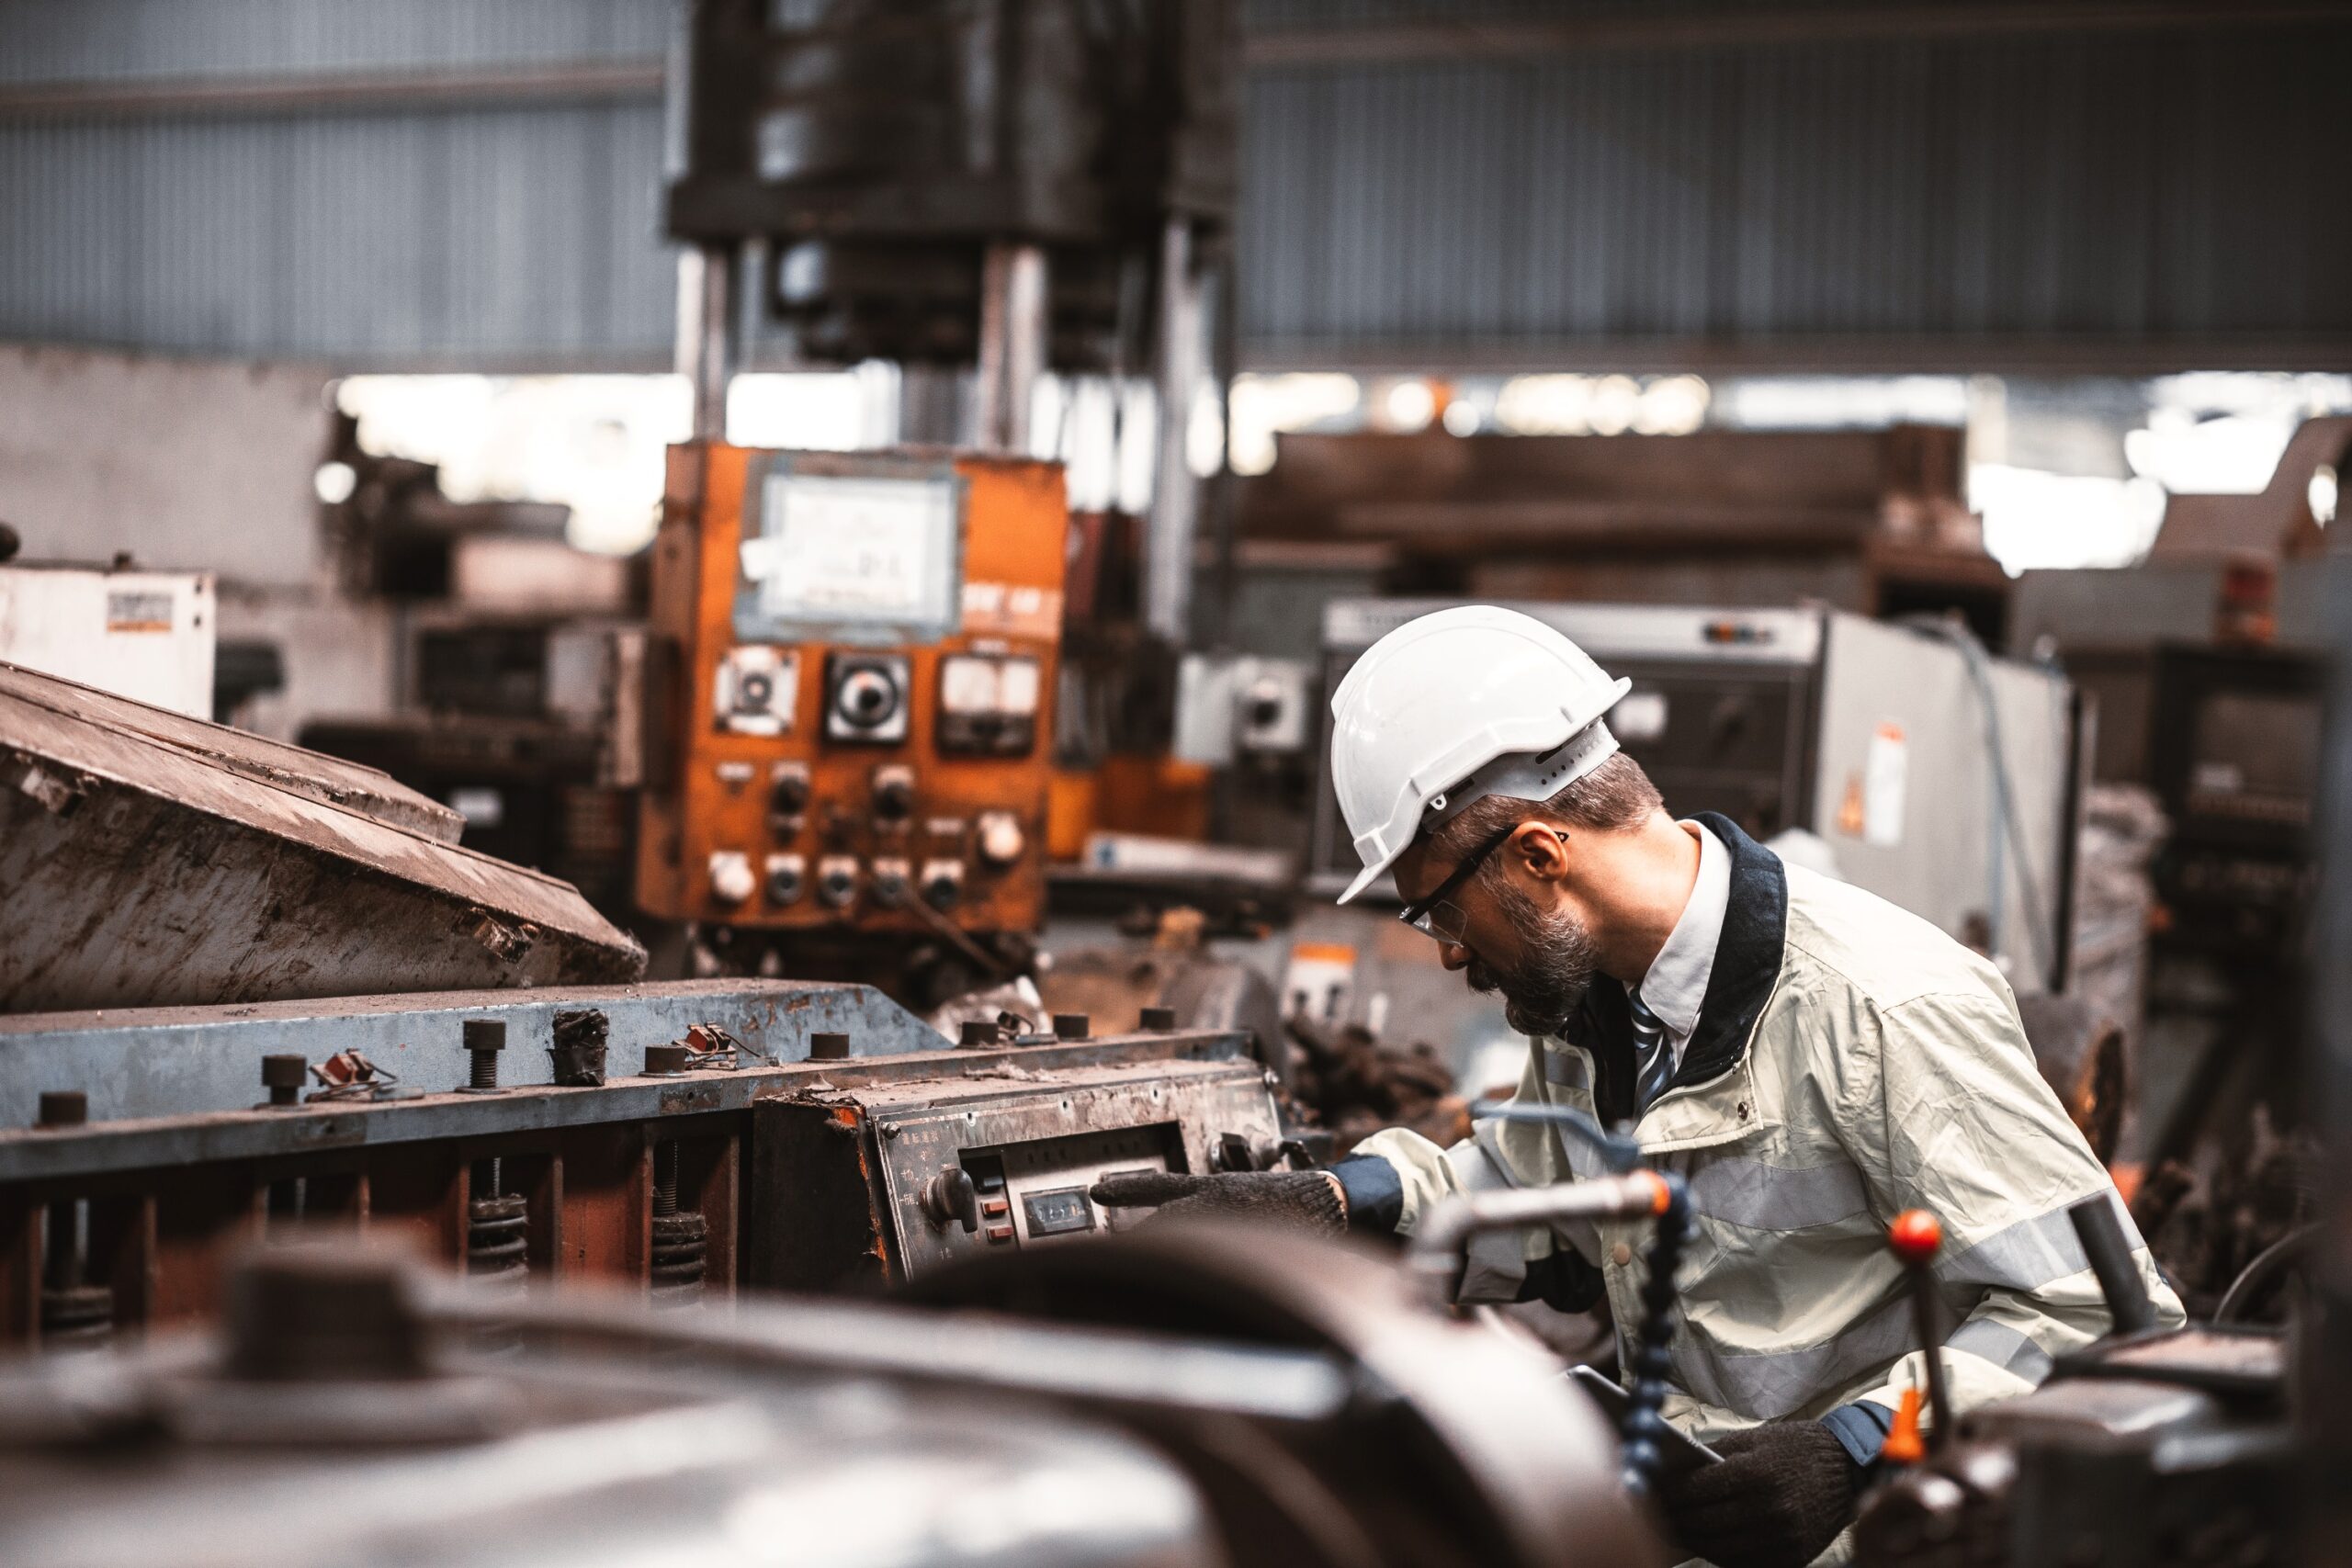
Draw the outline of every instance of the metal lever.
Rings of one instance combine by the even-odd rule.
[[[1941,1349],[1941,1339],[1932,1266],[1944,1240],[1939,1220],[1927,1211],[1915,1209],[1901,1213],[1888,1225],[1887,1245],[1905,1269],[1913,1302],[1915,1327],[1926,1368],[1928,1404],[1931,1416],[1928,1449],[1939,1452],[1950,1443],[1951,1421]]]
[[[1635,1346],[1622,1433],[1625,1484],[1634,1495],[1649,1495],[1655,1489],[1666,1428],[1660,1411],[1668,1388],[1675,1274],[1691,1227],[1687,1191],[1680,1178],[1640,1169],[1543,1188],[1492,1190],[1447,1199],[1424,1216],[1408,1247],[1405,1267],[1419,1277],[1442,1306],[1448,1297],[1461,1251],[1475,1234],[1566,1220],[1630,1220],[1654,1216],[1657,1223],[1642,1293],[1644,1312],[1634,1336]]]
[[[1607,1169],[1620,1174],[1635,1169],[1641,1163],[1641,1148],[1627,1128],[1606,1132],[1594,1118],[1573,1107],[1513,1100],[1483,1100],[1471,1105],[1469,1113],[1474,1121],[1493,1120],[1548,1124],[1572,1134],[1596,1151]]]
[[[926,1182],[918,1200],[927,1217],[943,1228],[952,1221],[959,1221],[967,1234],[977,1233],[979,1224],[978,1190],[970,1174],[958,1165],[944,1168]]]
[[[2101,1194],[2072,1205],[2067,1212],[2109,1310],[2115,1334],[2132,1334],[2156,1326],[2156,1315],[2141,1274],[2132,1262],[2131,1249],[2109,1194]]]

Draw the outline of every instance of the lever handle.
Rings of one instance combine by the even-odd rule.
[[[2143,1279],[2132,1259],[2132,1252],[2111,1195],[2102,1193],[2071,1206],[2068,1214],[2107,1303],[2117,1334],[2134,1333],[2156,1326],[2156,1316]]]
[[[1938,1452],[1951,1441],[1951,1423],[1944,1367],[1941,1359],[1941,1337],[1933,1267],[1944,1241],[1941,1224],[1935,1215],[1916,1208],[1897,1214],[1887,1228],[1887,1245],[1906,1270],[1914,1307],[1915,1328],[1927,1371],[1928,1404],[1932,1417],[1928,1448]],[[1916,1413],[1910,1425],[1916,1434]]]
[[[977,1233],[979,1224],[978,1190],[970,1174],[960,1166],[946,1166],[926,1182],[918,1200],[928,1219],[942,1228],[952,1222],[959,1222],[967,1234]]]

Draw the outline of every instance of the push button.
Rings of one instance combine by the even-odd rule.
[[[1633,1254],[1629,1244],[1621,1241],[1613,1246],[1611,1252],[1611,1261],[1619,1268],[1625,1268],[1631,1264]]]
[[[980,1205],[980,1211],[984,1218],[998,1220],[1006,1218],[1009,1214],[1009,1200],[1002,1198],[985,1199]]]
[[[994,1245],[1009,1244],[1013,1240],[1014,1233],[1012,1225],[1009,1224],[988,1225],[985,1234],[989,1244]]]

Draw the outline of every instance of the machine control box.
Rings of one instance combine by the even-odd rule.
[[[1253,1061],[1156,1061],[1054,1068],[1031,1080],[934,1080],[761,1103],[755,1112],[765,1121],[754,1170],[749,1265],[753,1282],[788,1290],[836,1290],[857,1282],[903,1280],[962,1258],[999,1248],[1051,1246],[1127,1227],[1142,1213],[1097,1208],[1088,1191],[1103,1176],[1135,1171],[1216,1169],[1225,1149],[1237,1144],[1271,1157],[1281,1137],[1265,1070]]]
[[[693,443],[672,450],[662,525],[655,545],[636,901],[650,915],[759,930],[906,933],[933,931],[942,919],[973,931],[1033,931],[1042,919],[1050,709],[1059,640],[1068,523],[1060,468],[1051,463],[926,450],[820,455]]]

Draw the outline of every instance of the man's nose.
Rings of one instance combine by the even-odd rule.
[[[1440,942],[1440,953],[1442,964],[1449,971],[1459,971],[1468,966],[1472,960],[1472,953],[1465,944],[1458,942]]]

